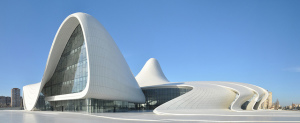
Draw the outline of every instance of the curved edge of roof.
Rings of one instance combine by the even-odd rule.
[[[135,77],[140,87],[151,86],[157,85],[168,84],[169,82],[169,81],[164,74],[158,61],[154,58],[150,58],[145,64],[141,70],[136,77]]]
[[[190,91],[165,103],[156,108],[153,112],[157,114],[200,114],[210,110],[219,111],[223,111],[228,110],[240,112],[241,111],[247,111],[258,110],[254,107],[264,102],[264,98],[268,96],[264,95],[261,101],[258,100],[260,94],[255,90],[259,89],[263,89],[261,87],[249,85],[250,84],[242,84],[238,82],[213,81],[194,81],[192,82],[185,82],[170,84],[162,85],[162,87],[167,85],[172,86],[181,86],[181,85],[194,87],[191,91]],[[248,105],[242,110],[241,105],[248,101],[249,101]],[[223,97],[230,97],[229,100]],[[224,100],[218,103],[217,99],[218,100]],[[208,91],[210,94],[210,96],[207,96]],[[161,87],[161,85],[157,85],[156,87]],[[210,106],[214,103],[214,107]],[[216,109],[216,107],[224,107]],[[209,91],[215,90],[213,92],[209,92]],[[214,100],[211,100],[213,96]],[[206,89],[207,91],[202,91]],[[224,106],[225,102],[227,104]],[[231,92],[237,93],[235,94]],[[156,88],[155,87],[150,88]],[[261,91],[263,90],[258,90]]]
[[[124,101],[137,102],[141,103],[145,101],[145,98],[123,55],[115,43],[112,38],[106,30],[97,19],[85,13],[78,12],[70,15],[63,21],[58,30],[53,41],[47,60],[46,65],[42,79],[40,83],[29,85],[23,87],[24,104],[25,110],[32,110],[37,102],[38,97],[44,86],[49,80],[54,73],[57,65],[60,59],[60,57],[67,43],[69,38],[74,30],[79,23],[82,28],[84,37],[84,41],[86,45],[87,62],[88,72],[87,84],[83,91],[76,93],[53,96],[45,98],[45,100],[50,101],[87,98],[92,98]],[[104,63],[109,65],[105,66],[109,68],[106,73],[104,70],[100,71],[96,69],[102,68]],[[98,58],[106,55],[110,56],[105,59],[100,59]],[[95,81],[104,78],[110,79],[106,81]],[[99,76],[100,73],[105,74],[104,77]],[[114,71],[114,74],[108,74],[110,72]],[[129,87],[124,89],[124,86]],[[104,47],[111,47],[108,49]],[[96,67],[90,67],[92,66],[98,66]],[[112,83],[114,84],[107,84]]]

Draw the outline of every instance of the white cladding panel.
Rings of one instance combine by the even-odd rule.
[[[146,63],[142,69],[138,74],[136,77],[136,79],[140,87],[152,86],[157,85],[167,84],[169,83],[168,79],[167,79],[162,71],[161,67],[157,60],[154,58],[150,58]]]
[[[200,82],[184,82],[183,86],[192,86],[193,88],[192,90],[176,98],[161,105],[155,109],[155,113],[160,112],[176,110],[204,110],[227,109],[228,109],[233,101],[234,101],[236,97],[236,93],[230,89],[216,84],[211,84]]]
[[[199,113],[203,113],[209,111],[230,111],[228,110],[235,111],[242,111],[241,107],[246,101],[250,101],[245,110],[253,111],[255,103],[260,103],[256,102],[258,98],[258,93],[255,89],[257,89],[255,85],[254,89],[252,88],[247,84],[243,84],[236,82],[209,81],[195,81],[193,82],[184,82],[168,84],[163,86],[190,86],[194,88],[185,94],[180,96],[165,103],[156,108],[154,112],[158,114],[171,114],[175,112],[181,114],[185,114],[192,113],[190,114]],[[157,88],[158,88],[162,85],[158,85]],[[150,87],[155,88],[155,85]]]
[[[41,82],[39,83],[33,84],[24,86],[23,89],[23,100],[24,110],[32,110],[35,106],[37,99],[38,101],[40,86],[41,86]]]
[[[151,57],[146,63],[140,72],[136,77],[138,82],[141,87],[147,87],[158,88],[162,86],[190,86],[194,88],[185,94],[180,96],[165,103],[156,108],[154,112],[160,114],[164,113],[177,112],[186,112],[193,111],[197,110],[197,112],[204,112],[210,110],[223,110],[242,111],[242,105],[246,104],[245,110],[252,110],[257,109],[260,104],[266,100],[267,96],[267,91],[257,86],[249,84],[236,82],[208,81],[181,82],[179,83],[173,82],[169,82],[162,71],[159,64],[157,60]],[[247,101],[250,101],[247,105]]]
[[[134,77],[131,71],[122,54],[115,43],[111,37],[102,25],[93,17],[87,14],[83,13],[74,13],[66,18],[60,27],[54,39],[48,58],[46,66],[43,77],[41,83],[33,85],[24,86],[24,105],[26,108],[26,110],[32,110],[43,87],[49,80],[52,76],[54,72],[59,61],[60,57],[69,38],[74,30],[79,23],[82,28],[87,52],[88,74],[88,78],[86,88],[81,92],[72,94],[68,94],[60,95],[56,96],[46,97],[46,100],[50,101],[65,100],[74,99],[91,98],[113,100],[120,100],[134,102],[139,102],[141,103],[145,101],[145,98]]]
[[[53,101],[75,99],[94,98],[108,100],[118,100],[141,103],[144,103],[145,99],[140,87],[157,87],[165,85],[172,86],[190,86],[194,88],[185,94],[169,101],[156,108],[154,112],[157,113],[171,112],[177,110],[185,110],[185,112],[189,112],[191,110],[203,111],[214,110],[227,110],[238,111],[242,110],[241,107],[246,101],[250,101],[245,110],[251,110],[256,109],[268,98],[268,92],[263,88],[249,84],[234,82],[208,81],[185,82],[179,83],[169,82],[165,76],[157,60],[153,58],[149,59],[135,79],[132,73],[122,54],[110,35],[100,23],[96,19],[89,15],[84,13],[76,13],[67,17],[61,25],[55,37],[50,51],[42,80],[40,83],[29,85],[23,87],[24,104],[25,110],[32,110],[44,85],[49,81],[53,74],[59,61],[60,57],[71,34],[78,24],[80,24],[82,29],[86,46],[88,69],[88,78],[86,88],[81,92],[77,93],[60,95],[48,97],[44,98],[48,101]]]
[[[145,99],[144,95],[138,85],[130,69],[121,52],[112,38],[102,25],[94,18],[92,16],[85,14],[80,14],[83,19],[81,20],[85,38],[86,38],[86,42],[89,68],[89,73],[90,83],[88,88],[88,92],[84,98],[94,98],[112,100],[121,100],[133,102],[137,102],[144,103]]]

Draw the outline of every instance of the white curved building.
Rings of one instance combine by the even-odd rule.
[[[142,87],[147,86],[160,85],[165,84],[169,84],[169,83],[168,79],[167,79],[162,71],[162,70],[159,63],[158,62],[155,58],[152,58],[148,60],[142,69],[136,77],[136,79],[139,83],[139,86]]]
[[[197,113],[207,111],[228,111],[257,110],[261,104],[265,101],[268,96],[268,92],[263,88],[249,84],[234,82],[207,81],[185,82],[169,82],[165,76],[157,60],[153,58],[149,59],[138,75],[134,77],[122,54],[115,43],[112,38],[102,25],[93,17],[84,13],[76,13],[67,17],[60,26],[54,39],[48,58],[43,77],[41,82],[23,87],[24,106],[25,110],[49,110],[85,112],[109,112],[135,110],[153,110],[157,114],[180,113],[185,113],[192,112]]]
[[[40,83],[29,85],[23,87],[24,104],[25,110],[33,110],[38,99],[38,95],[42,92],[47,102],[56,102],[67,103],[68,100],[91,99],[97,99],[115,101],[124,101],[138,103],[143,103],[145,99],[144,95],[138,85],[131,71],[122,54],[110,35],[100,23],[93,17],[84,13],[76,13],[67,17],[63,22],[59,28],[53,42],[48,58],[44,74]],[[87,105],[91,105],[85,100],[73,103],[81,103]]]
[[[158,114],[173,114],[200,113],[207,112],[236,111],[248,111],[257,110],[260,105],[265,101],[268,96],[268,92],[264,89],[250,84],[235,82],[209,81],[178,82],[169,82],[163,73],[157,60],[151,57],[147,62],[141,71],[136,77],[137,80],[144,93],[146,98],[146,102],[143,106],[153,110]],[[171,97],[166,100],[162,100],[161,98],[165,98],[167,97]]]

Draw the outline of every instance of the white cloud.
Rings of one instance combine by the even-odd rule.
[[[296,68],[295,69],[296,72],[300,72],[300,67],[298,67]]]
[[[296,72],[300,72],[300,67],[295,67],[291,68],[283,69],[286,71]]]

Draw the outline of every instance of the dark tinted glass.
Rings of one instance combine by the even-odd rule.
[[[171,100],[192,90],[192,87],[184,87],[180,88],[147,88],[142,89],[146,98],[146,103],[144,104],[139,104],[139,108],[141,109],[152,110],[161,105],[162,104],[166,103],[166,102]]]
[[[86,46],[85,46],[83,33],[80,25],[78,25],[73,32],[68,41],[61,56],[57,66],[53,75],[49,81],[47,82],[42,91],[45,96],[50,96],[66,94],[73,93],[81,92],[86,86],[88,73],[87,67]]]

